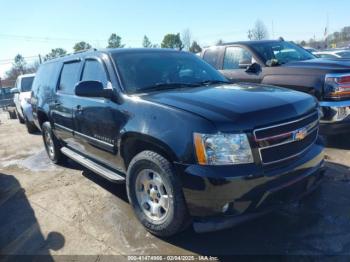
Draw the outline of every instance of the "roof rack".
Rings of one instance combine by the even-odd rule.
[[[95,48],[90,48],[88,49],[80,50],[73,53],[74,54],[82,53],[86,52],[97,51],[97,49]]]

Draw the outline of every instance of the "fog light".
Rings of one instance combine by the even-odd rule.
[[[229,203],[226,203],[222,208],[222,212],[224,213],[228,210],[229,206]]]

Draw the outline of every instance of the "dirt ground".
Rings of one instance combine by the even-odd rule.
[[[31,135],[27,133],[25,127],[16,120],[8,120],[6,114],[0,114],[0,255],[23,254],[48,255],[91,255],[91,261],[97,260],[100,255],[121,255],[117,258],[127,259],[127,255],[188,255],[193,254],[208,255],[247,254],[296,254],[303,255],[350,254],[350,140],[339,137],[329,142],[326,151],[328,169],[326,179],[319,189],[299,203],[291,205],[283,209],[225,231],[205,234],[196,234],[190,229],[180,235],[166,240],[160,239],[146,232],[136,219],[128,203],[124,185],[116,185],[105,180],[97,175],[70,161],[64,167],[51,164],[44,151],[41,134]]]

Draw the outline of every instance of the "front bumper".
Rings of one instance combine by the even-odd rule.
[[[346,101],[325,101],[319,102],[324,116],[321,120],[320,133],[324,135],[331,135],[341,133],[350,132],[350,101],[348,100]]]
[[[324,174],[323,145],[315,144],[301,157],[287,166],[268,171],[261,167],[252,168],[241,166],[207,166],[191,165],[186,167],[182,166],[183,170],[182,177],[184,194],[190,214],[194,217],[195,231],[202,232],[216,230],[228,227],[248,219],[253,218],[282,205],[298,199],[312,190],[321,180]]]

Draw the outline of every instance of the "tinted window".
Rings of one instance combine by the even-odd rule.
[[[32,89],[34,94],[36,95],[39,91],[46,96],[53,90],[56,88],[57,81],[59,68],[59,64],[57,63],[47,63],[40,66],[39,69],[36,74],[33,84]]]
[[[228,81],[212,67],[196,56],[185,52],[138,52],[136,53],[126,53],[114,54],[113,56],[125,88],[128,93],[141,92],[145,89],[161,84],[165,84],[168,87],[174,84],[185,84],[194,86],[204,81]]]
[[[34,78],[35,77],[23,77],[21,81],[21,92],[26,92],[31,91],[32,85]]]
[[[93,80],[102,82],[105,87],[108,81],[107,78],[106,72],[102,64],[96,60],[87,60],[85,63],[82,79],[84,81]]]
[[[203,57],[204,60],[211,65],[216,68],[218,67],[219,50],[218,50],[215,48],[210,48],[206,50],[205,51]]]
[[[227,47],[225,54],[224,60],[224,64],[223,69],[234,69],[245,68],[249,65],[252,64],[252,55],[250,52],[243,48],[239,47]]]
[[[60,79],[59,90],[65,93],[72,94],[74,94],[74,89],[75,85],[79,80],[79,75],[78,75],[80,67],[80,62],[73,62],[75,63],[70,63],[64,64],[61,74]]]

